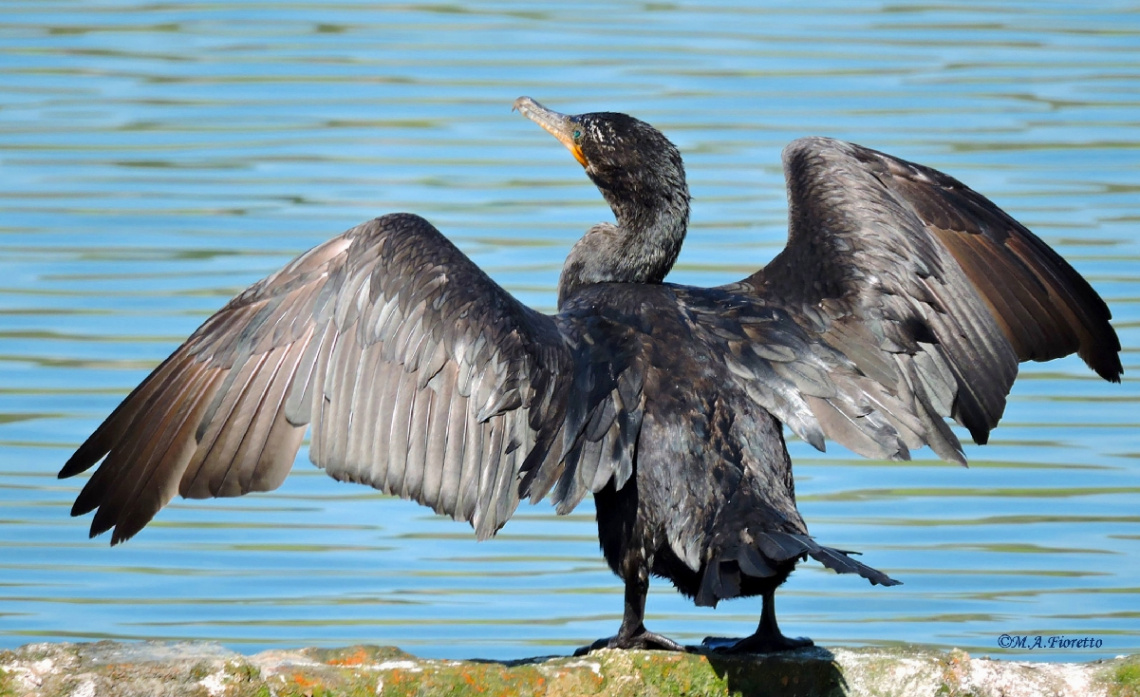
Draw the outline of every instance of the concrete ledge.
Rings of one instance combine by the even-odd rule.
[[[265,652],[247,657],[210,643],[121,643],[105,641],[85,644],[33,644],[0,653],[0,697],[192,697],[321,697],[371,695],[548,695],[552,697],[672,695],[763,695],[912,697],[954,695],[1021,697],[1044,695],[1091,697],[1140,697],[1140,655],[1082,664],[1030,663],[973,658],[961,651],[938,652],[919,648],[809,649],[790,654],[722,658],[714,654],[601,651],[584,658],[550,657],[508,662],[424,660],[390,647],[362,646],[328,650],[310,649]]]

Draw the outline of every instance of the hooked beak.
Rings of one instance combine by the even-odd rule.
[[[559,140],[574,156],[577,161],[585,168],[588,164],[580,146],[575,141],[573,134],[577,127],[571,117],[549,109],[530,98],[523,96],[514,101],[512,109],[517,110],[526,117],[536,123]]]

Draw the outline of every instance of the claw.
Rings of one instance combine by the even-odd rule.
[[[583,656],[591,652],[602,649],[623,649],[658,650],[682,652],[692,652],[691,648],[682,645],[668,638],[653,632],[643,630],[628,637],[623,637],[619,634],[613,637],[598,640],[590,645],[576,649],[574,656]]]

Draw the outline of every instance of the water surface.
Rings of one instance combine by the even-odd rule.
[[[691,234],[670,281],[714,285],[747,276],[782,247],[786,214],[779,151],[792,138],[816,133],[844,138],[946,170],[985,193],[1053,244],[1110,301],[1125,350],[1126,383],[1102,384],[1076,359],[1025,367],[990,446],[968,448],[970,470],[938,462],[924,449],[912,463],[867,462],[834,445],[826,455],[792,440],[801,508],[814,534],[824,543],[855,550],[906,585],[884,590],[806,563],[778,595],[782,626],[826,646],[913,643],[1013,656],[997,647],[1001,634],[1099,638],[1099,650],[1032,652],[1034,660],[1084,660],[1140,650],[1140,390],[1136,385],[1140,283],[1140,14],[1130,2],[993,2],[946,5],[895,3],[577,3],[551,11],[516,2],[416,3],[181,3],[9,1],[0,6],[0,471],[0,648],[36,641],[152,638],[216,640],[243,651],[300,645],[393,644],[426,656],[507,658],[563,652],[617,630],[622,588],[598,553],[591,502],[560,518],[547,505],[523,506],[495,540],[476,544],[469,527],[365,488],[335,483],[301,457],[281,490],[234,500],[175,502],[136,538],[116,549],[86,537],[87,520],[66,515],[83,479],[59,481],[54,475],[71,452],[142,377],[226,299],[302,251],[373,215],[404,209],[426,216],[505,287],[533,306],[550,311],[561,260],[581,231],[610,214],[572,157],[509,107],[523,93],[564,111],[626,110],[662,128],[684,152],[694,200]],[[682,641],[752,632],[760,603],[744,599],[701,610],[658,581],[647,604],[649,627]]]

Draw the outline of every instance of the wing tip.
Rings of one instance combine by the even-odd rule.
[[[1119,353],[1120,349],[1118,347],[1115,351],[1103,352],[1098,352],[1094,355],[1087,356],[1081,351],[1081,357],[1090,368],[1101,378],[1111,383],[1121,383],[1124,370]]]
[[[84,443],[71,455],[57,474],[57,479],[66,479],[81,473],[89,469],[101,460],[109,451],[109,449],[100,449],[100,452],[94,453],[87,443]]]

